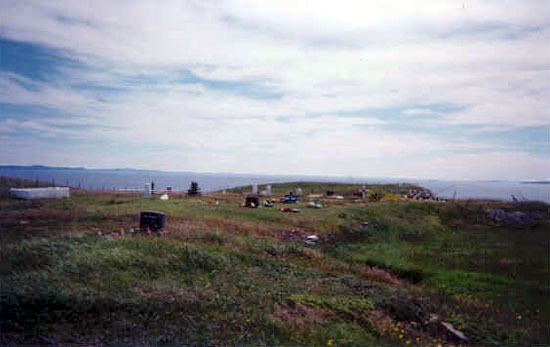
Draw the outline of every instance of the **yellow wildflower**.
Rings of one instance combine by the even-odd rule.
[[[402,339],[403,337],[403,335],[401,333],[399,336],[399,339]]]
[[[329,339],[328,341],[327,339],[327,344],[325,345],[330,346],[333,344],[333,339]]]

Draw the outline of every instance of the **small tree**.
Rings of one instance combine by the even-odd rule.
[[[196,195],[200,195],[200,189],[197,182],[193,181],[192,183],[191,181],[190,187],[187,192],[188,192],[188,195],[192,196]]]

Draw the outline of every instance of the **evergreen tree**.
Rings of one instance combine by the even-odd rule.
[[[195,195],[200,195],[200,189],[197,182],[193,181],[192,183],[191,181],[190,187],[188,190],[188,195],[192,196]]]

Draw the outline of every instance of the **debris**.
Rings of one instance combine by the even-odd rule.
[[[266,200],[263,202],[263,206],[266,207],[273,207],[273,204],[267,200]]]
[[[307,236],[306,239],[305,243],[309,245],[313,245],[317,243],[319,241],[319,237],[316,235],[309,235],[311,236]]]
[[[420,189],[413,189],[409,190],[409,192],[407,196],[409,199],[422,200],[440,200],[428,189],[422,188]]]
[[[310,202],[309,202],[307,206],[309,208],[313,208],[317,209],[322,208],[322,205],[320,203]]]
[[[296,203],[298,202],[298,198],[297,196],[292,194],[287,194],[289,195],[286,195],[282,198],[281,199],[283,203]]]
[[[160,200],[169,200],[169,197],[167,193],[163,194],[160,198]]]
[[[461,340],[467,341],[468,339],[463,332],[460,331],[454,328],[452,324],[447,322],[441,321],[441,325],[442,325],[449,331]]]
[[[295,209],[287,207],[282,207],[278,209],[280,210],[278,211],[285,212],[299,213],[302,211],[299,209]]]

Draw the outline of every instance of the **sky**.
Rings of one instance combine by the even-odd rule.
[[[2,0],[0,6],[0,165],[81,166],[91,168],[133,168],[175,171],[406,177],[449,179],[549,179],[550,170],[550,1],[422,1],[345,1],[298,1],[198,0],[180,1],[106,0],[44,1]]]

